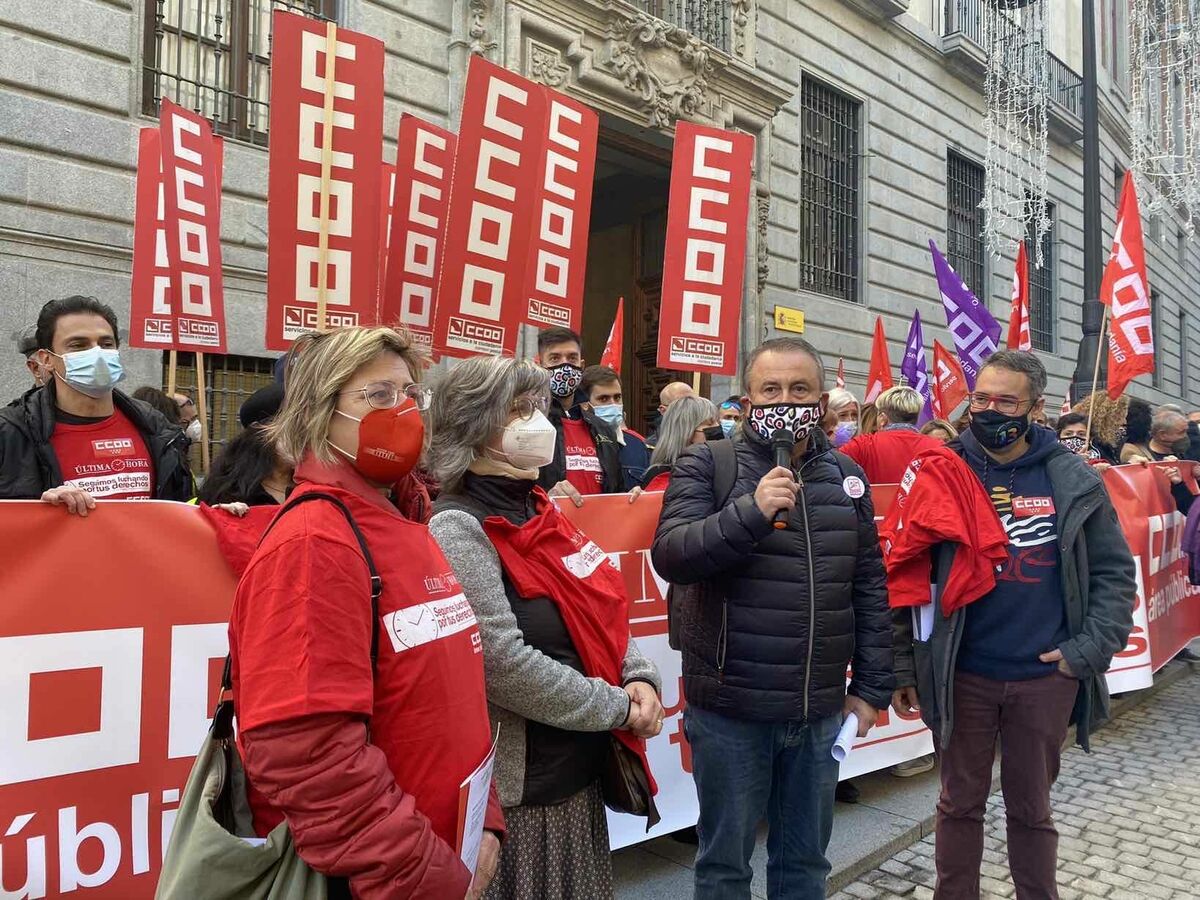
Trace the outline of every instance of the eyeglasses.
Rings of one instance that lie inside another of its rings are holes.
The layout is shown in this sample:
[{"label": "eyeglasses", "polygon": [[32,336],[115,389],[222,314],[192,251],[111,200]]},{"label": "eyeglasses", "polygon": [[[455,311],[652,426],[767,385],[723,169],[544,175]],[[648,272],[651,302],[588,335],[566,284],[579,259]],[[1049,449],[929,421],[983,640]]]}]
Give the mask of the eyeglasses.
[{"label": "eyeglasses", "polygon": [[969,395],[969,405],[971,410],[975,412],[983,412],[993,405],[997,411],[1005,415],[1017,415],[1023,406],[1036,404],[1036,400],[1021,400],[1009,397],[999,397],[980,392],[976,392]]},{"label": "eyeglasses", "polygon": [[363,396],[370,407],[381,410],[392,409],[400,402],[401,396],[413,401],[419,411],[426,411],[431,404],[432,390],[415,382],[400,390],[393,382],[372,382],[361,388],[340,392],[341,396],[355,394]]},{"label": "eyeglasses", "polygon": [[535,410],[546,414],[549,409],[549,397],[526,395],[516,398],[513,402],[510,410],[524,419],[529,419],[533,417]]}]

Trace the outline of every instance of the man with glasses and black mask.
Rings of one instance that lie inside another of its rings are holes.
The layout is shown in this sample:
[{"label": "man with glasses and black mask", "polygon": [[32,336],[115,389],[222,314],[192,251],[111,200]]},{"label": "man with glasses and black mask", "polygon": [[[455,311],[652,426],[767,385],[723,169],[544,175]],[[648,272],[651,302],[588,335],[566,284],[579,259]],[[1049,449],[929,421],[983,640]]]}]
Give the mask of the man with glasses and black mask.
[{"label": "man with glasses and black mask", "polygon": [[553,461],[540,469],[538,484],[553,497],[567,497],[579,507],[583,496],[604,493],[623,493],[626,488],[620,457],[620,447],[616,430],[582,405],[589,399],[581,393],[584,363],[580,336],[570,329],[556,326],[542,330],[538,336],[538,363],[551,373],[550,392],[553,401],[547,415],[558,435]]},{"label": "man with glasses and black mask", "polygon": [[[758,822],[768,820],[767,892],[770,898],[823,898],[830,865],[824,854],[830,838],[839,766],[830,753],[844,718],[854,713],[863,737],[893,696],[892,639],[883,565],[868,485],[859,465],[832,449],[820,426],[827,404],[824,367],[815,349],[802,339],[782,338],[766,341],[749,355],[742,374],[744,419],[736,439],[697,443],[675,461],[651,555],[658,575],[685,589],[675,593],[687,707],[684,718],[699,798],[699,847],[695,871],[695,898],[750,898],[751,857]],[[846,670],[852,662],[853,679],[847,692]]]},{"label": "man with glasses and black mask", "polygon": [[[1003,748],[1001,785],[1005,799],[1009,863],[1018,896],[1055,897],[1057,839],[1048,795],[1059,771],[1061,749],[1070,723],[1077,724],[1077,740],[1086,750],[1089,732],[1108,714],[1104,673],[1130,633],[1135,592],[1133,559],[1098,472],[1059,442],[1054,432],[1030,424],[1044,405],[1047,372],[1037,357],[1028,352],[1000,351],[985,361],[970,399],[970,427],[947,447],[964,458],[990,498],[1008,536],[1008,558],[989,593],[945,617],[936,611],[929,649],[938,697],[950,696],[950,709],[938,709],[941,789],[936,822],[937,896],[978,897],[984,840],[983,822],[997,738]],[[908,714],[916,705],[911,614],[896,615],[896,711]],[[952,684],[938,683],[948,672]]]},{"label": "man with glasses and black mask", "polygon": [[181,431],[147,404],[129,397],[114,387],[124,378],[119,351],[118,323],[113,310],[93,297],[74,296],[48,302],[39,313],[33,357],[47,375],[46,385],[25,396],[21,405],[0,410],[0,499],[39,499],[65,507],[71,513],[86,516],[97,498],[188,501],[192,493],[192,481],[186,458],[186,443]]}]

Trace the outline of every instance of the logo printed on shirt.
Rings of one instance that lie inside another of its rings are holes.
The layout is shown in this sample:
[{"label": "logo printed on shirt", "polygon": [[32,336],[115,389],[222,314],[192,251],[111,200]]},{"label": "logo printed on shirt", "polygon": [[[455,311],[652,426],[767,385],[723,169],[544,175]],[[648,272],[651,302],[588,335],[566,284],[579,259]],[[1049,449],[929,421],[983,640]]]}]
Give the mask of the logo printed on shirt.
[{"label": "logo printed on shirt", "polygon": [[419,603],[382,616],[382,622],[396,653],[401,653],[431,642],[451,636],[476,626],[476,618],[464,594],[460,593],[449,598]]},{"label": "logo printed on shirt", "polygon": [[[100,498],[126,494],[144,494],[148,496],[151,492],[151,480],[149,472],[140,473],[118,473],[89,477],[78,477],[65,482],[68,485],[80,488],[95,497]],[[134,497],[124,499],[146,499],[146,497]]]},{"label": "logo printed on shirt", "polygon": [[595,455],[584,455],[572,452],[569,452],[566,456],[566,469],[573,471],[584,471],[596,473],[602,473],[602,468],[599,458]]},{"label": "logo printed on shirt", "polygon": [[1012,510],[1014,518],[1027,518],[1035,516],[1052,515],[1056,512],[1052,497],[1027,497],[1021,496],[1012,498]]},{"label": "logo printed on shirt", "polygon": [[118,438],[116,439],[103,439],[91,441],[94,454],[101,458],[108,458],[129,456],[135,454],[134,440],[127,438]]},{"label": "logo printed on shirt", "polygon": [[593,542],[589,540],[578,552],[562,558],[563,563],[567,570],[580,579],[586,578],[596,571],[599,565],[608,559],[608,555]]}]

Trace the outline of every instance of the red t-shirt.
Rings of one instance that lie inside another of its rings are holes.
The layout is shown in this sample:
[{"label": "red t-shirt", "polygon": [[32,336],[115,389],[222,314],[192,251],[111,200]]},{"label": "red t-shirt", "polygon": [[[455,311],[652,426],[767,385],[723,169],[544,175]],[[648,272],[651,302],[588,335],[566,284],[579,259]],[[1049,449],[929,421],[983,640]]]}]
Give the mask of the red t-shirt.
[{"label": "red t-shirt", "polygon": [[564,418],[562,424],[566,474],[565,478],[583,495],[603,494],[603,474],[601,464],[593,438],[585,421]]},{"label": "red t-shirt", "polygon": [[[336,495],[349,507],[368,544],[382,580],[377,671],[373,675],[369,655],[371,636],[369,573],[358,544],[341,513],[326,501],[311,502],[285,514],[261,543],[238,585],[229,627],[238,721],[243,730],[323,713],[341,713],[370,718],[371,742],[384,753],[400,789],[414,796],[417,809],[429,819],[436,834],[451,847],[455,846],[460,785],[487,755],[491,739],[478,625],[455,575],[425,525],[406,520],[346,465],[323,467],[308,460],[297,469],[295,497],[315,489]],[[262,835],[281,820],[281,814],[252,791],[256,827]]]},{"label": "red t-shirt", "polygon": [[153,497],[155,481],[153,463],[145,441],[130,419],[118,409],[110,416],[98,422],[87,424],[56,423],[50,442],[59,464],[64,484],[79,487],[99,499],[149,499]]}]

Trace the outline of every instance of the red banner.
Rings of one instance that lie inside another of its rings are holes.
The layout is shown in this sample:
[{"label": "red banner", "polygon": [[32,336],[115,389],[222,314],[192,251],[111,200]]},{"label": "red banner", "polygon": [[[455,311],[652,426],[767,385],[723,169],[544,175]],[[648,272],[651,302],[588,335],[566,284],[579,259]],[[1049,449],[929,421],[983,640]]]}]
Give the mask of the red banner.
[{"label": "red banner", "polygon": [[878,315],[875,326],[871,358],[868,375],[867,390],[863,401],[868,404],[874,403],[882,392],[891,388],[893,384],[887,343],[882,318]]},{"label": "red banner", "polygon": [[621,370],[624,330],[623,297],[620,297],[612,326],[600,359],[600,365],[610,367],[620,375]]},{"label": "red banner", "polygon": [[446,239],[445,230],[456,141],[453,133],[405,113],[401,118],[398,137],[396,179],[391,218],[394,232],[388,243],[388,272],[381,311],[381,321],[388,324],[400,323],[408,327],[418,341],[431,351],[434,320],[438,294],[438,278]]},{"label": "red banner", "polygon": [[1032,350],[1030,325],[1029,288],[1029,276],[1026,243],[1022,241],[1019,246],[1015,265],[1011,305],[1009,329],[1007,340],[1007,349],[1012,350],[1028,351]]},{"label": "red banner", "polygon": [[470,58],[450,194],[445,251],[435,312],[434,350],[456,357],[484,354],[514,354],[524,302],[525,271],[528,260],[528,238],[535,222],[538,164],[543,142],[545,96],[540,86],[475,55]]},{"label": "red banner", "polygon": [[673,156],[662,285],[657,365],[666,369],[700,371],[729,375],[736,373],[754,141],[750,135],[701,126],[681,121],[677,126]]},{"label": "red banner", "polygon": [[1132,172],[1126,172],[1111,255],[1104,272],[1099,298],[1109,308],[1110,318],[1108,345],[1109,396],[1115,400],[1138,374],[1153,373],[1155,367],[1153,321],[1146,271],[1143,238],[1137,199]]},{"label": "red banner", "polygon": [[1200,633],[1200,590],[1189,583],[1188,560],[1180,548],[1186,519],[1177,508],[1165,470],[1171,464],[1157,464],[1146,467],[1131,465],[1114,467],[1104,473],[1105,483],[1139,570],[1139,596],[1135,616],[1135,627],[1128,648],[1118,657],[1126,666],[1139,659],[1152,671],[1158,670]]},{"label": "red banner", "polygon": [[599,119],[595,112],[577,101],[544,87],[546,106],[537,189],[536,218],[526,271],[527,304],[522,320],[537,327],[562,326],[578,331],[582,328],[582,309]]},{"label": "red banner", "polygon": [[[266,347],[284,351],[298,335],[318,327],[318,308],[322,278],[325,282],[326,328],[373,323],[376,317],[379,270],[380,184],[383,104],[383,42],[322,22],[278,10],[273,15],[273,36],[268,197],[268,302]],[[326,252],[321,251],[324,120],[327,91],[332,95],[332,132],[327,204]],[[332,82],[326,78],[328,35],[332,29],[336,36]]]},{"label": "red banner", "polygon": [[220,236],[220,181],[221,151],[207,120],[164,99],[160,114],[160,143],[163,195],[163,222],[172,306],[173,345],[175,349],[224,353],[226,348],[226,333]]},{"label": "red banner", "polygon": [[[130,325],[127,342],[133,347],[156,350],[180,349],[174,341],[174,316],[171,300],[171,270],[167,257],[167,235],[164,224],[164,196],[161,163],[161,133],[158,127],[140,128],[135,197],[134,241],[133,251]],[[214,136],[215,163],[214,182],[220,195],[223,166],[223,140]],[[220,208],[219,202],[216,211],[216,229],[219,234]]]},{"label": "red banner", "polygon": [[961,363],[956,354],[949,351],[935,339],[934,346],[934,376],[932,397],[934,417],[948,420],[961,403],[966,399],[968,394],[965,375]]}]

